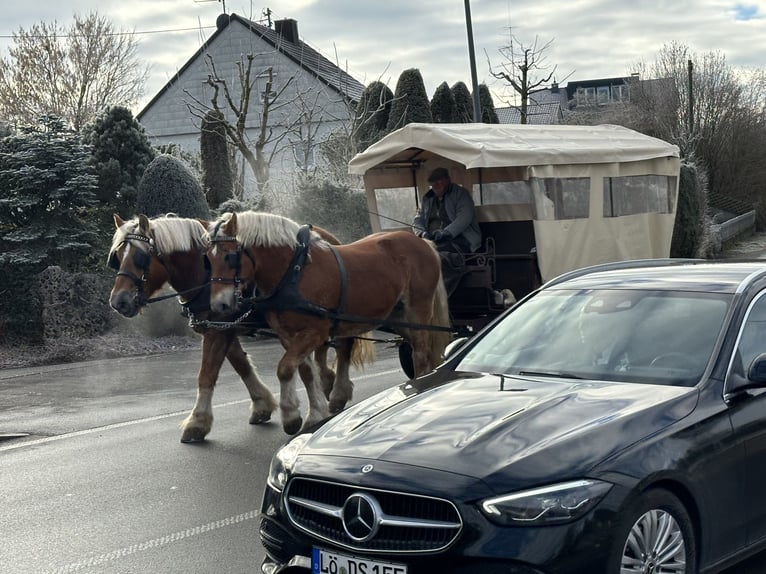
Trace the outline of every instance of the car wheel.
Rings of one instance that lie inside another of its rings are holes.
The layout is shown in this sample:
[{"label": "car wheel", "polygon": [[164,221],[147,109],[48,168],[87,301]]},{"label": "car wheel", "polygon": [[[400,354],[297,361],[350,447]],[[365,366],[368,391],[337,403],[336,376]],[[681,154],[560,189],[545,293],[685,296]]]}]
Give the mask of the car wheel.
[{"label": "car wheel", "polygon": [[405,374],[411,379],[413,379],[415,374],[414,365],[412,354],[412,348],[408,341],[402,341],[398,347],[398,352],[400,364]]},{"label": "car wheel", "polygon": [[689,514],[678,498],[666,490],[657,489],[645,492],[624,511],[615,539],[608,574],[626,574],[634,572],[645,574],[697,574],[695,533]]}]

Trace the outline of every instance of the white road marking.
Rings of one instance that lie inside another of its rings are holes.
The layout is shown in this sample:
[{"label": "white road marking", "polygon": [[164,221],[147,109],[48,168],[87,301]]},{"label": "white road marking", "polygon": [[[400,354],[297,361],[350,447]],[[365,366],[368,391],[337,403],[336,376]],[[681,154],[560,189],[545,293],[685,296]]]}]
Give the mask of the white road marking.
[{"label": "white road marking", "polygon": [[[26,441],[22,441],[0,446],[0,452],[8,451],[20,448],[34,446],[111,430],[174,417],[184,416],[188,415],[189,410],[179,411],[117,423],[63,434]],[[355,377],[355,381],[367,379],[385,375],[400,373],[400,369],[393,369],[387,371]],[[231,401],[214,405],[213,409],[218,409],[250,402],[250,399],[240,399],[242,400]],[[305,394],[305,389],[301,386],[298,391]]]},{"label": "white road marking", "polygon": [[201,525],[122,548],[105,554],[88,558],[54,570],[50,574],[67,574],[109,563],[144,551],[159,548],[195,536],[241,523],[256,518],[260,515],[260,511],[256,510],[251,511]]}]

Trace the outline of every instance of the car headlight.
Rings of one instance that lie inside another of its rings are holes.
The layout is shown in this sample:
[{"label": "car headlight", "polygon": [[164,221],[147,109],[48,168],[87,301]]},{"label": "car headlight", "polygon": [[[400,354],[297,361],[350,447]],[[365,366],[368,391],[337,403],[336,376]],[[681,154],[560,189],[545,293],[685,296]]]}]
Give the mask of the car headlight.
[{"label": "car headlight", "polygon": [[514,493],[487,499],[481,502],[481,510],[492,521],[502,525],[527,526],[537,526],[555,524],[571,521],[581,517],[596,505],[612,487],[611,483],[595,480],[583,479]]},{"label": "car headlight", "polygon": [[273,457],[271,461],[267,481],[270,486],[276,490],[281,492],[285,486],[288,480],[294,464],[303,447],[312,435],[308,433],[299,435],[280,448]]}]

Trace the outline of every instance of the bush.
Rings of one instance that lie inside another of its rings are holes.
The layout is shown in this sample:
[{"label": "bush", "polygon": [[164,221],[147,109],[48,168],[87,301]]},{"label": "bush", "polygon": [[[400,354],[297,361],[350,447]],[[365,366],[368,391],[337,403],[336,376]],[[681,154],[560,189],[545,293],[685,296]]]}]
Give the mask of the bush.
[{"label": "bush", "polygon": [[158,156],[149,164],[139,185],[136,209],[136,214],[143,214],[149,217],[159,216],[171,212],[181,217],[210,219],[210,211],[200,183],[183,163],[171,155],[164,154]]},{"label": "bush", "polygon": [[684,163],[681,167],[679,183],[679,194],[675,222],[671,244],[670,256],[680,258],[696,258],[703,249],[705,230],[705,215],[706,207],[704,185],[699,177],[697,169],[694,165]]},{"label": "bush", "polygon": [[332,233],[343,243],[352,242],[371,233],[371,229],[365,195],[346,186],[338,186],[326,181],[306,184],[299,192],[295,207],[290,216],[294,220],[299,223],[306,223],[319,226],[326,229]]}]

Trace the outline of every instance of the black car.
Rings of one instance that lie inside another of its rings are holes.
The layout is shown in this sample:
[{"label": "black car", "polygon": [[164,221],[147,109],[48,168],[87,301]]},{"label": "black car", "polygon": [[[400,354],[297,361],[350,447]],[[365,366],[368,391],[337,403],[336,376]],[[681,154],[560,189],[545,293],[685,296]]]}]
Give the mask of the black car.
[{"label": "black car", "polygon": [[267,554],[262,571],[346,574],[500,573],[505,574],[690,573],[718,571],[766,546],[766,262],[715,262],[664,260],[608,264],[569,273],[538,289],[446,357],[446,362],[432,373],[379,394],[347,409],[311,434],[298,435],[275,455],[263,499],[260,537]]}]

